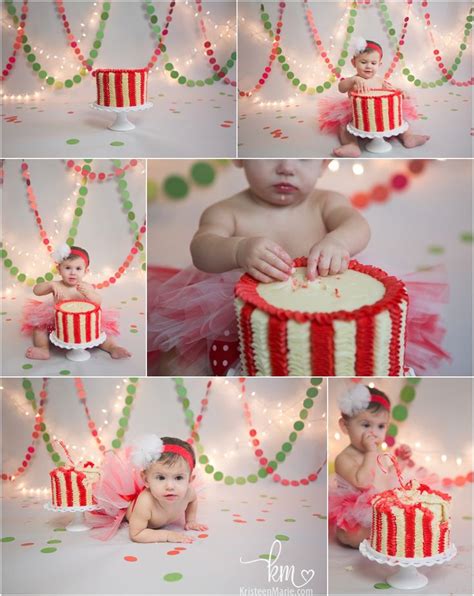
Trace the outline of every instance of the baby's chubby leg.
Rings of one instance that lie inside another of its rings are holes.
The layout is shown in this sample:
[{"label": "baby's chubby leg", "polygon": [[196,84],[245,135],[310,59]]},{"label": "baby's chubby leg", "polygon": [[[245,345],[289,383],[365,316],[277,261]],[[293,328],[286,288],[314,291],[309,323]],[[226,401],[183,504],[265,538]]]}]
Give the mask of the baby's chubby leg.
[{"label": "baby's chubby leg", "polygon": [[350,134],[345,126],[341,124],[338,134],[341,146],[333,150],[333,155],[337,157],[358,157],[362,154],[359,146],[358,139],[354,135]]},{"label": "baby's chubby leg", "polygon": [[39,329],[35,329],[32,336],[33,340],[33,345],[26,349],[25,356],[30,359],[45,360],[50,358],[48,333],[45,331]]},{"label": "baby's chubby leg", "polygon": [[119,359],[131,357],[131,353],[126,349],[115,344],[114,340],[108,337],[105,342],[98,347],[103,350],[109,353],[113,359]]},{"label": "baby's chubby leg", "polygon": [[359,548],[359,546],[362,541],[370,536],[370,529],[362,527],[357,530],[350,532],[337,527],[336,537],[339,542],[344,545],[353,548]]}]

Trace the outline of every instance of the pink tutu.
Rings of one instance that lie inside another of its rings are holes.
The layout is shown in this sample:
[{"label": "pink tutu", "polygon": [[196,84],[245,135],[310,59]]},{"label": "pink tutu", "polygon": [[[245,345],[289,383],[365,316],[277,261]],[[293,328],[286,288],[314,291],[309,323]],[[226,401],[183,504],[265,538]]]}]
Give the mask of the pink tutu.
[{"label": "pink tutu", "polygon": [[[235,285],[243,273],[237,270],[219,274],[204,273],[191,266],[166,279],[160,270],[151,271],[148,281],[148,352],[157,351],[166,352],[175,349],[178,356],[176,364],[180,374],[209,374],[212,370],[216,374],[221,374],[216,370],[220,362],[226,362],[227,369],[237,358],[237,347],[238,333],[233,302]],[[221,351],[229,356],[223,360],[216,360]]]},{"label": "pink tutu", "polygon": [[[30,337],[35,329],[49,333],[55,329],[55,316],[54,303],[50,301],[41,301],[33,299],[28,299],[22,310],[21,333]],[[119,312],[114,309],[107,309],[101,308],[102,318],[102,330],[108,335],[119,335],[119,327],[118,322],[119,316]]]},{"label": "pink tutu", "polygon": [[[328,96],[318,99],[318,122],[320,130],[325,134],[337,134],[339,130],[340,126],[345,126],[352,121],[352,103],[347,94],[341,94],[338,96]],[[416,120],[420,118],[413,98],[404,96],[403,103],[403,115],[406,120]]]},{"label": "pink tutu", "polygon": [[120,451],[111,451],[107,452],[102,466],[100,480],[93,490],[95,500],[100,509],[86,514],[87,521],[92,528],[92,535],[101,540],[108,540],[115,535],[125,517],[129,504],[135,502],[144,488],[144,484],[140,472],[134,468],[130,459],[131,447],[129,446]]}]

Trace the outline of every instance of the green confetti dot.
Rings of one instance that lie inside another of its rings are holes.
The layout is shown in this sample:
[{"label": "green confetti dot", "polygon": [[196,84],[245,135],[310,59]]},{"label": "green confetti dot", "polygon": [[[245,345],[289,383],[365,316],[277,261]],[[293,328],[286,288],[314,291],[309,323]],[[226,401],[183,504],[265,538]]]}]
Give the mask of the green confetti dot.
[{"label": "green confetti dot", "polygon": [[405,420],[408,416],[408,412],[407,408],[403,405],[396,405],[392,411],[392,415],[395,420],[400,421],[400,422]]},{"label": "green confetti dot", "polygon": [[318,390],[316,387],[312,387],[307,390],[306,394],[308,398],[315,398],[318,394]]},{"label": "green confetti dot", "polygon": [[391,587],[389,584],[384,582],[382,582],[374,584],[374,588],[377,589],[390,589]]},{"label": "green confetti dot", "polygon": [[55,539],[47,541],[47,544],[57,544],[62,542],[62,541],[58,539]]},{"label": "green confetti dot", "polygon": [[29,369],[33,368],[33,365],[28,363],[23,365],[22,364],[22,369],[28,370]]},{"label": "green confetti dot", "polygon": [[116,449],[120,448],[121,444],[121,441],[117,439],[114,439],[112,442],[112,447]]},{"label": "green confetti dot", "polygon": [[293,518],[287,518],[283,521],[288,522],[294,522],[297,521]]},{"label": "green confetti dot", "polygon": [[311,378],[311,381],[310,381],[313,386],[317,386],[321,384],[323,380],[322,378]]},{"label": "green confetti dot", "polygon": [[224,479],[225,484],[230,486],[234,484],[234,478],[230,476],[226,476]]},{"label": "green confetti dot", "polygon": [[268,554],[263,554],[259,555],[259,559],[270,560],[270,556],[272,561],[273,560],[276,558],[276,555],[271,555],[271,556]]},{"label": "green confetti dot", "polygon": [[194,164],[191,170],[191,176],[196,184],[205,186],[211,184],[215,178],[215,171],[213,167],[208,163],[204,162],[199,162]]},{"label": "green confetti dot", "polygon": [[258,477],[254,474],[250,474],[252,475],[247,476],[247,481],[250,483],[256,483],[258,481]]},{"label": "green confetti dot", "polygon": [[415,399],[415,394],[416,396],[415,390],[413,386],[405,386],[401,391],[400,395],[400,399],[405,403],[409,403]]},{"label": "green confetti dot", "polygon": [[460,240],[463,242],[468,243],[472,243],[474,240],[474,234],[471,232],[464,232],[460,234]]},{"label": "green confetti dot", "polygon": [[2,537],[1,540],[3,542],[11,542],[15,540],[15,538],[13,537]]},{"label": "green confetti dot", "polygon": [[57,551],[57,548],[53,547],[47,547],[42,549],[41,549],[40,553],[41,552],[45,554],[47,554],[52,553]]},{"label": "green confetti dot", "polygon": [[281,534],[277,534],[274,538],[280,541],[288,541],[289,539],[289,537],[285,535]]},{"label": "green confetti dot", "polygon": [[390,424],[387,430],[387,435],[391,436],[393,437],[397,435],[398,431],[398,427],[394,424]]},{"label": "green confetti dot", "polygon": [[223,473],[219,471],[218,471],[214,473],[214,480],[219,481],[221,481],[223,478]]},{"label": "green confetti dot", "polygon": [[66,140],[66,143],[70,145],[74,145],[79,143],[80,142],[79,139],[73,138]]},{"label": "green confetti dot", "polygon": [[71,374],[71,371],[66,369],[64,369],[60,371],[59,374],[62,375],[66,376]]},{"label": "green confetti dot", "polygon": [[67,530],[64,528],[56,528],[52,531],[57,532],[64,532]]},{"label": "green confetti dot", "polygon": [[121,141],[114,141],[109,144],[112,146],[123,146],[125,143]]},{"label": "green confetti dot", "polygon": [[168,582],[173,582],[180,581],[183,577],[184,576],[180,573],[176,572],[172,573],[169,573],[163,576],[163,579]]},{"label": "green confetti dot", "polygon": [[445,248],[443,246],[439,245],[431,245],[429,246],[428,247],[428,252],[431,254],[442,254],[445,252]]},{"label": "green confetti dot", "polygon": [[304,427],[304,423],[300,421],[296,421],[293,426],[296,431],[301,431]]},{"label": "green confetti dot", "polygon": [[179,176],[170,176],[165,179],[163,186],[165,192],[171,199],[181,199],[188,195],[189,190],[189,186],[185,179]]}]

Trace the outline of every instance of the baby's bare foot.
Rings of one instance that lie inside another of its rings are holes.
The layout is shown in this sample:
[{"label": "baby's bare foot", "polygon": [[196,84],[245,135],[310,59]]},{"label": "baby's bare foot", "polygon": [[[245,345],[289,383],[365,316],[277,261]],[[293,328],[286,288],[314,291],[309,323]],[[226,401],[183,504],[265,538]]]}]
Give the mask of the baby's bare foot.
[{"label": "baby's bare foot", "polygon": [[412,148],[423,145],[431,138],[427,135],[417,135],[409,133],[404,133],[406,134],[401,135],[401,141],[405,148]]},{"label": "baby's bare foot", "polygon": [[115,346],[109,350],[111,357],[115,359],[119,359],[131,357],[131,353],[127,350],[124,348],[119,346]]},{"label": "baby's bare foot", "polygon": [[43,348],[31,346],[25,351],[25,356],[30,359],[46,360],[50,358],[49,348]]},{"label": "baby's bare foot", "polygon": [[360,157],[361,153],[360,147],[354,143],[348,143],[350,144],[343,145],[333,150],[333,155],[337,157]]}]

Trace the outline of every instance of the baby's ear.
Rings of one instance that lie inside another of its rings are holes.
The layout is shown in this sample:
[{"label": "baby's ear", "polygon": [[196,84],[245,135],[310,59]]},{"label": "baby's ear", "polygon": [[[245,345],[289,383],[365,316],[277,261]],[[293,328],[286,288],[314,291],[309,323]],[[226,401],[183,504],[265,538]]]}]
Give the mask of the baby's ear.
[{"label": "baby's ear", "polygon": [[341,430],[344,434],[348,434],[347,424],[345,419],[341,416],[338,421],[339,426]]},{"label": "baby's ear", "polygon": [[195,480],[196,476],[193,472],[190,477],[190,482],[193,482]]},{"label": "baby's ear", "polygon": [[142,470],[140,473],[142,479],[146,488],[149,488],[149,484],[147,479],[145,471]]}]

